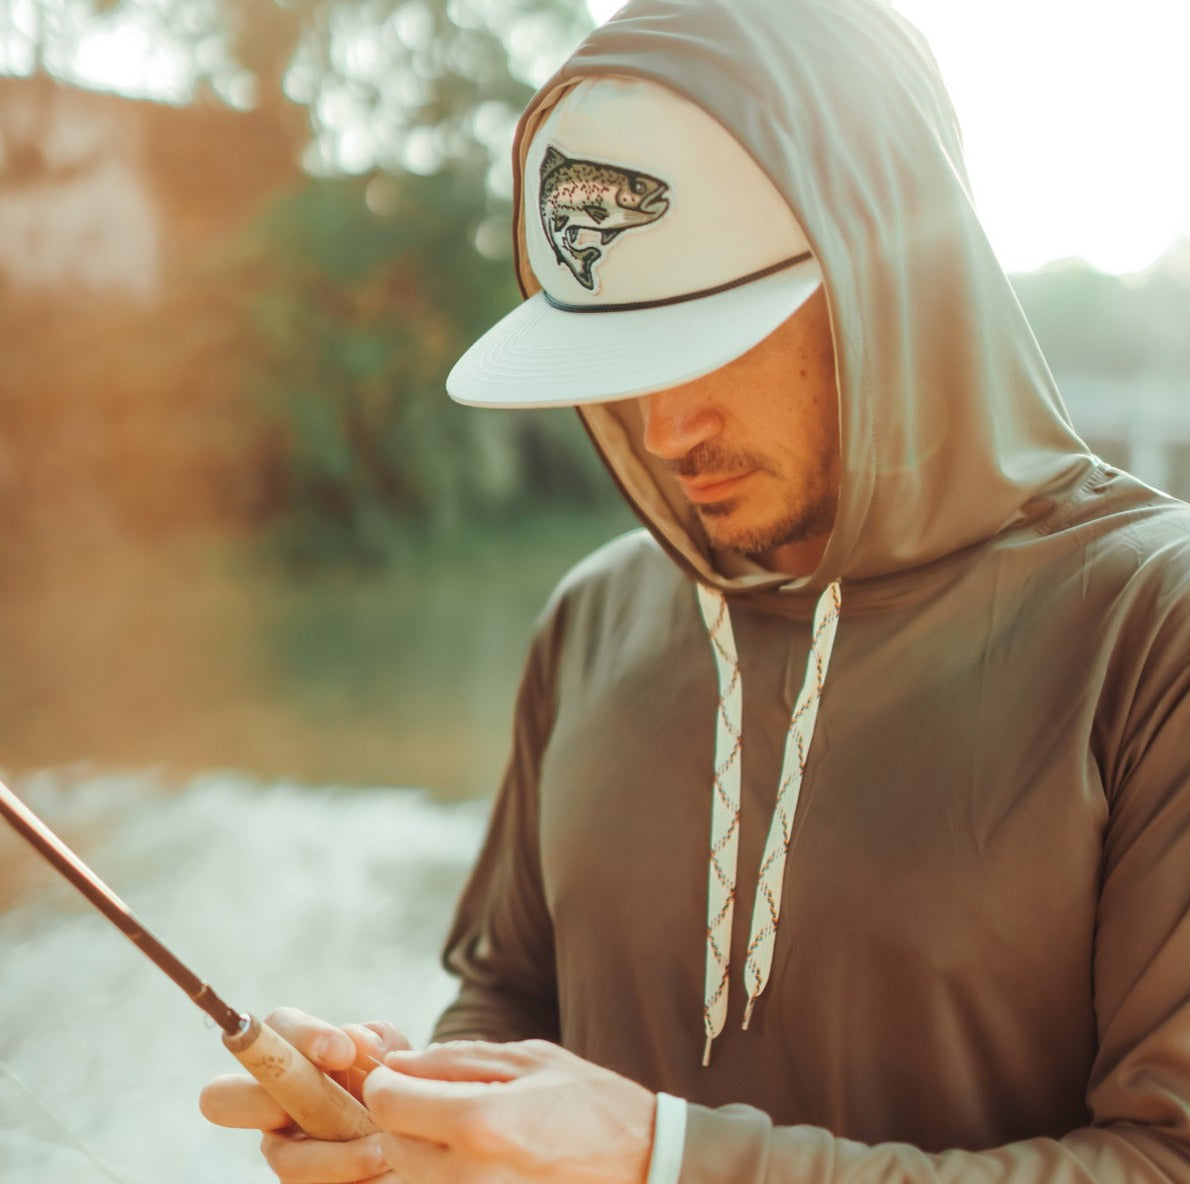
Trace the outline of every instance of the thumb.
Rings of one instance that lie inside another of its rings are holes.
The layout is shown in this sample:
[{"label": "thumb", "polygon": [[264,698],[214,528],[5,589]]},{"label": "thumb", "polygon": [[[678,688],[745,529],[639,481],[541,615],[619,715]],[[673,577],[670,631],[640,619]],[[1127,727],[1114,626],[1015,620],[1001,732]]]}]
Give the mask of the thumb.
[{"label": "thumb", "polygon": [[391,1024],[384,1021],[372,1021],[362,1024],[346,1024],[342,1029],[353,1041],[357,1049],[356,1063],[357,1067],[374,1068],[374,1063],[382,1060],[390,1052],[408,1050],[411,1046],[407,1038]]},{"label": "thumb", "polygon": [[362,1097],[363,1084],[373,1069],[382,1064],[385,1056],[391,1052],[407,1050],[411,1047],[404,1035],[389,1023],[382,1021],[374,1021],[361,1024],[347,1024],[340,1030],[353,1042],[355,1054],[354,1061],[346,1071],[334,1076],[351,1093],[358,1098]]}]

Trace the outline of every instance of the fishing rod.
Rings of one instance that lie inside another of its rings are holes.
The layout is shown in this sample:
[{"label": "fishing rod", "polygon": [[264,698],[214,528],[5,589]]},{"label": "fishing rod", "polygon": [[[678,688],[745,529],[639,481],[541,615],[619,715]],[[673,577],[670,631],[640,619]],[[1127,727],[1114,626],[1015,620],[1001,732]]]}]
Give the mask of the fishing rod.
[{"label": "fishing rod", "polygon": [[119,896],[26,805],[0,781],[0,812],[18,833],[201,1008],[222,1030],[222,1042],[306,1134],[319,1139],[345,1142],[377,1130],[367,1109],[269,1026],[250,1014],[234,1010],[206,983],[188,968],[135,917]]}]

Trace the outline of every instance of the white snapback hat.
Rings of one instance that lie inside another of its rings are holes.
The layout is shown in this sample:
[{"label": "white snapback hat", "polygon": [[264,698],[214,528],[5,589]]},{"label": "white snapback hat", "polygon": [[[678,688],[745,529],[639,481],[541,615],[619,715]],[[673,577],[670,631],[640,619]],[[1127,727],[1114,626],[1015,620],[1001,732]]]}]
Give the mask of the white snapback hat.
[{"label": "white snapback hat", "polygon": [[549,113],[529,144],[524,173],[524,237],[530,266],[542,289],[495,325],[464,354],[447,377],[448,394],[461,403],[501,408],[571,405],[627,398],[675,386],[713,371],[750,350],[793,314],[820,285],[822,277],[804,232],[786,202],[754,160],[726,130],[700,108],[663,86],[638,79],[599,77],[575,84]]}]

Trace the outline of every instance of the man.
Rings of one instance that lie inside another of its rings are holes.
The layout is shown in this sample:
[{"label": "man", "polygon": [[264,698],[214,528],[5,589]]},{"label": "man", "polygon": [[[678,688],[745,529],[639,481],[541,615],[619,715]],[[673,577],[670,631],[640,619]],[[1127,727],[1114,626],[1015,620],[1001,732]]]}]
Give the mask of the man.
[{"label": "man", "polygon": [[[517,135],[517,269],[528,300],[469,351],[449,380],[456,399],[493,406],[573,404],[618,484],[649,529],[613,542],[568,575],[543,615],[520,688],[511,762],[445,955],[462,983],[436,1034],[451,1043],[391,1055],[361,1086],[381,1133],[339,1146],[277,1133],[288,1120],[250,1081],[225,1080],[208,1087],[203,1107],[217,1122],[263,1127],[269,1162],[283,1181],[804,1182],[1190,1182],[1190,510],[1091,457],[1070,426],[1049,373],[972,210],[952,111],[921,39],[878,0],[640,0],[592,35],[528,108]],[[402,1041],[387,1025],[341,1030],[289,1011],[275,1023],[324,1068],[362,1071]]]}]

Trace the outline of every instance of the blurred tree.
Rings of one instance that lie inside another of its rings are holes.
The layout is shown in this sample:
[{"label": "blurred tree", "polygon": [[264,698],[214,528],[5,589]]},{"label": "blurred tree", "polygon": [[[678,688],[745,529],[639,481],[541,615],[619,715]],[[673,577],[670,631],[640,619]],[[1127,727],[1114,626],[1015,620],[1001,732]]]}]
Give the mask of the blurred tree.
[{"label": "blurred tree", "polygon": [[[182,102],[210,93],[240,109],[292,100],[308,109],[312,138],[306,160],[314,172],[358,174],[375,168],[431,174],[446,166],[471,165],[504,148],[508,129],[529,91],[592,23],[582,0],[0,0],[0,74],[48,75],[64,82],[103,86],[123,94]],[[113,64],[113,50],[140,45],[142,55]]]},{"label": "blurred tree", "polygon": [[1122,277],[1099,272],[1080,260],[1066,260],[1027,275],[1014,276],[1013,284],[1052,367],[1059,374],[1111,378],[1141,374],[1190,377],[1190,242],[1175,243],[1166,255],[1140,276]]},{"label": "blurred tree", "polygon": [[[442,397],[446,371],[464,347],[516,300],[508,263],[510,170],[505,159],[513,122],[531,92],[529,80],[547,71],[590,22],[583,4],[558,0],[296,0],[288,9],[301,23],[281,86],[309,110],[312,138],[303,160],[316,179],[259,221],[242,245],[260,282],[249,304],[261,351],[246,373],[255,404],[270,407],[285,426],[288,484],[280,500],[291,509],[281,535],[286,558],[306,564],[328,558],[383,561],[412,522],[438,529],[510,512],[535,495],[590,502],[608,489],[572,414],[511,417],[461,410]],[[246,23],[238,27],[237,44],[258,44]],[[222,0],[234,23],[244,1]]]},{"label": "blurred tree", "polygon": [[376,167],[393,172],[433,173],[444,167],[470,167],[505,151],[510,128],[531,88],[591,24],[582,0],[303,0],[304,34],[285,78],[286,92],[309,107],[315,139],[308,161],[316,172],[359,172]]},{"label": "blurred tree", "polygon": [[443,396],[445,373],[456,356],[515,299],[508,262],[476,253],[473,234],[489,222],[488,195],[453,171],[422,177],[316,180],[280,203],[246,233],[228,259],[226,285],[245,292],[244,307],[254,343],[241,373],[252,405],[270,410],[284,429],[284,488],[269,500],[287,507],[281,553],[301,566],[333,559],[375,562],[387,560],[412,523],[439,529],[506,516],[534,499],[588,504],[606,494],[610,486],[570,412],[506,415],[458,408]]},{"label": "blurred tree", "polygon": [[[243,514],[245,525],[278,524],[291,559],[381,559],[409,523],[447,524],[510,511],[535,494],[590,501],[607,487],[572,414],[506,417],[458,410],[443,397],[443,378],[452,359],[515,300],[508,267],[507,138],[531,87],[590,23],[579,0],[0,0],[0,73],[34,74],[48,113],[60,78],[82,78],[97,38],[140,29],[173,67],[170,95],[187,99],[189,135],[157,135],[141,149],[157,209],[172,211],[159,239],[169,269],[152,307],[90,308],[74,299],[52,361],[34,349],[24,369],[22,411],[11,400],[6,418],[24,417],[24,441],[47,440],[67,397],[87,402],[86,465],[68,465],[65,453],[37,470],[53,474],[56,501],[78,485],[70,505],[87,504],[133,536]],[[261,193],[241,153],[262,154],[213,121],[210,143],[196,152],[195,131],[205,114],[251,106],[254,129],[273,126],[277,142],[301,153],[308,176],[222,248],[206,233],[189,233],[198,210],[234,203],[237,191]],[[45,126],[4,127],[0,111],[0,169],[38,186],[67,185]],[[29,402],[39,374],[78,352],[82,341],[89,365],[42,379],[49,396]],[[192,486],[183,513],[168,508],[184,476]],[[149,85],[130,68],[120,87],[133,94]],[[121,451],[137,441],[154,456],[150,462]],[[114,427],[131,421],[143,425],[133,436]],[[297,111],[307,115],[305,133],[292,120]],[[155,475],[174,473],[169,493]],[[204,481],[220,487],[204,498]]]}]

